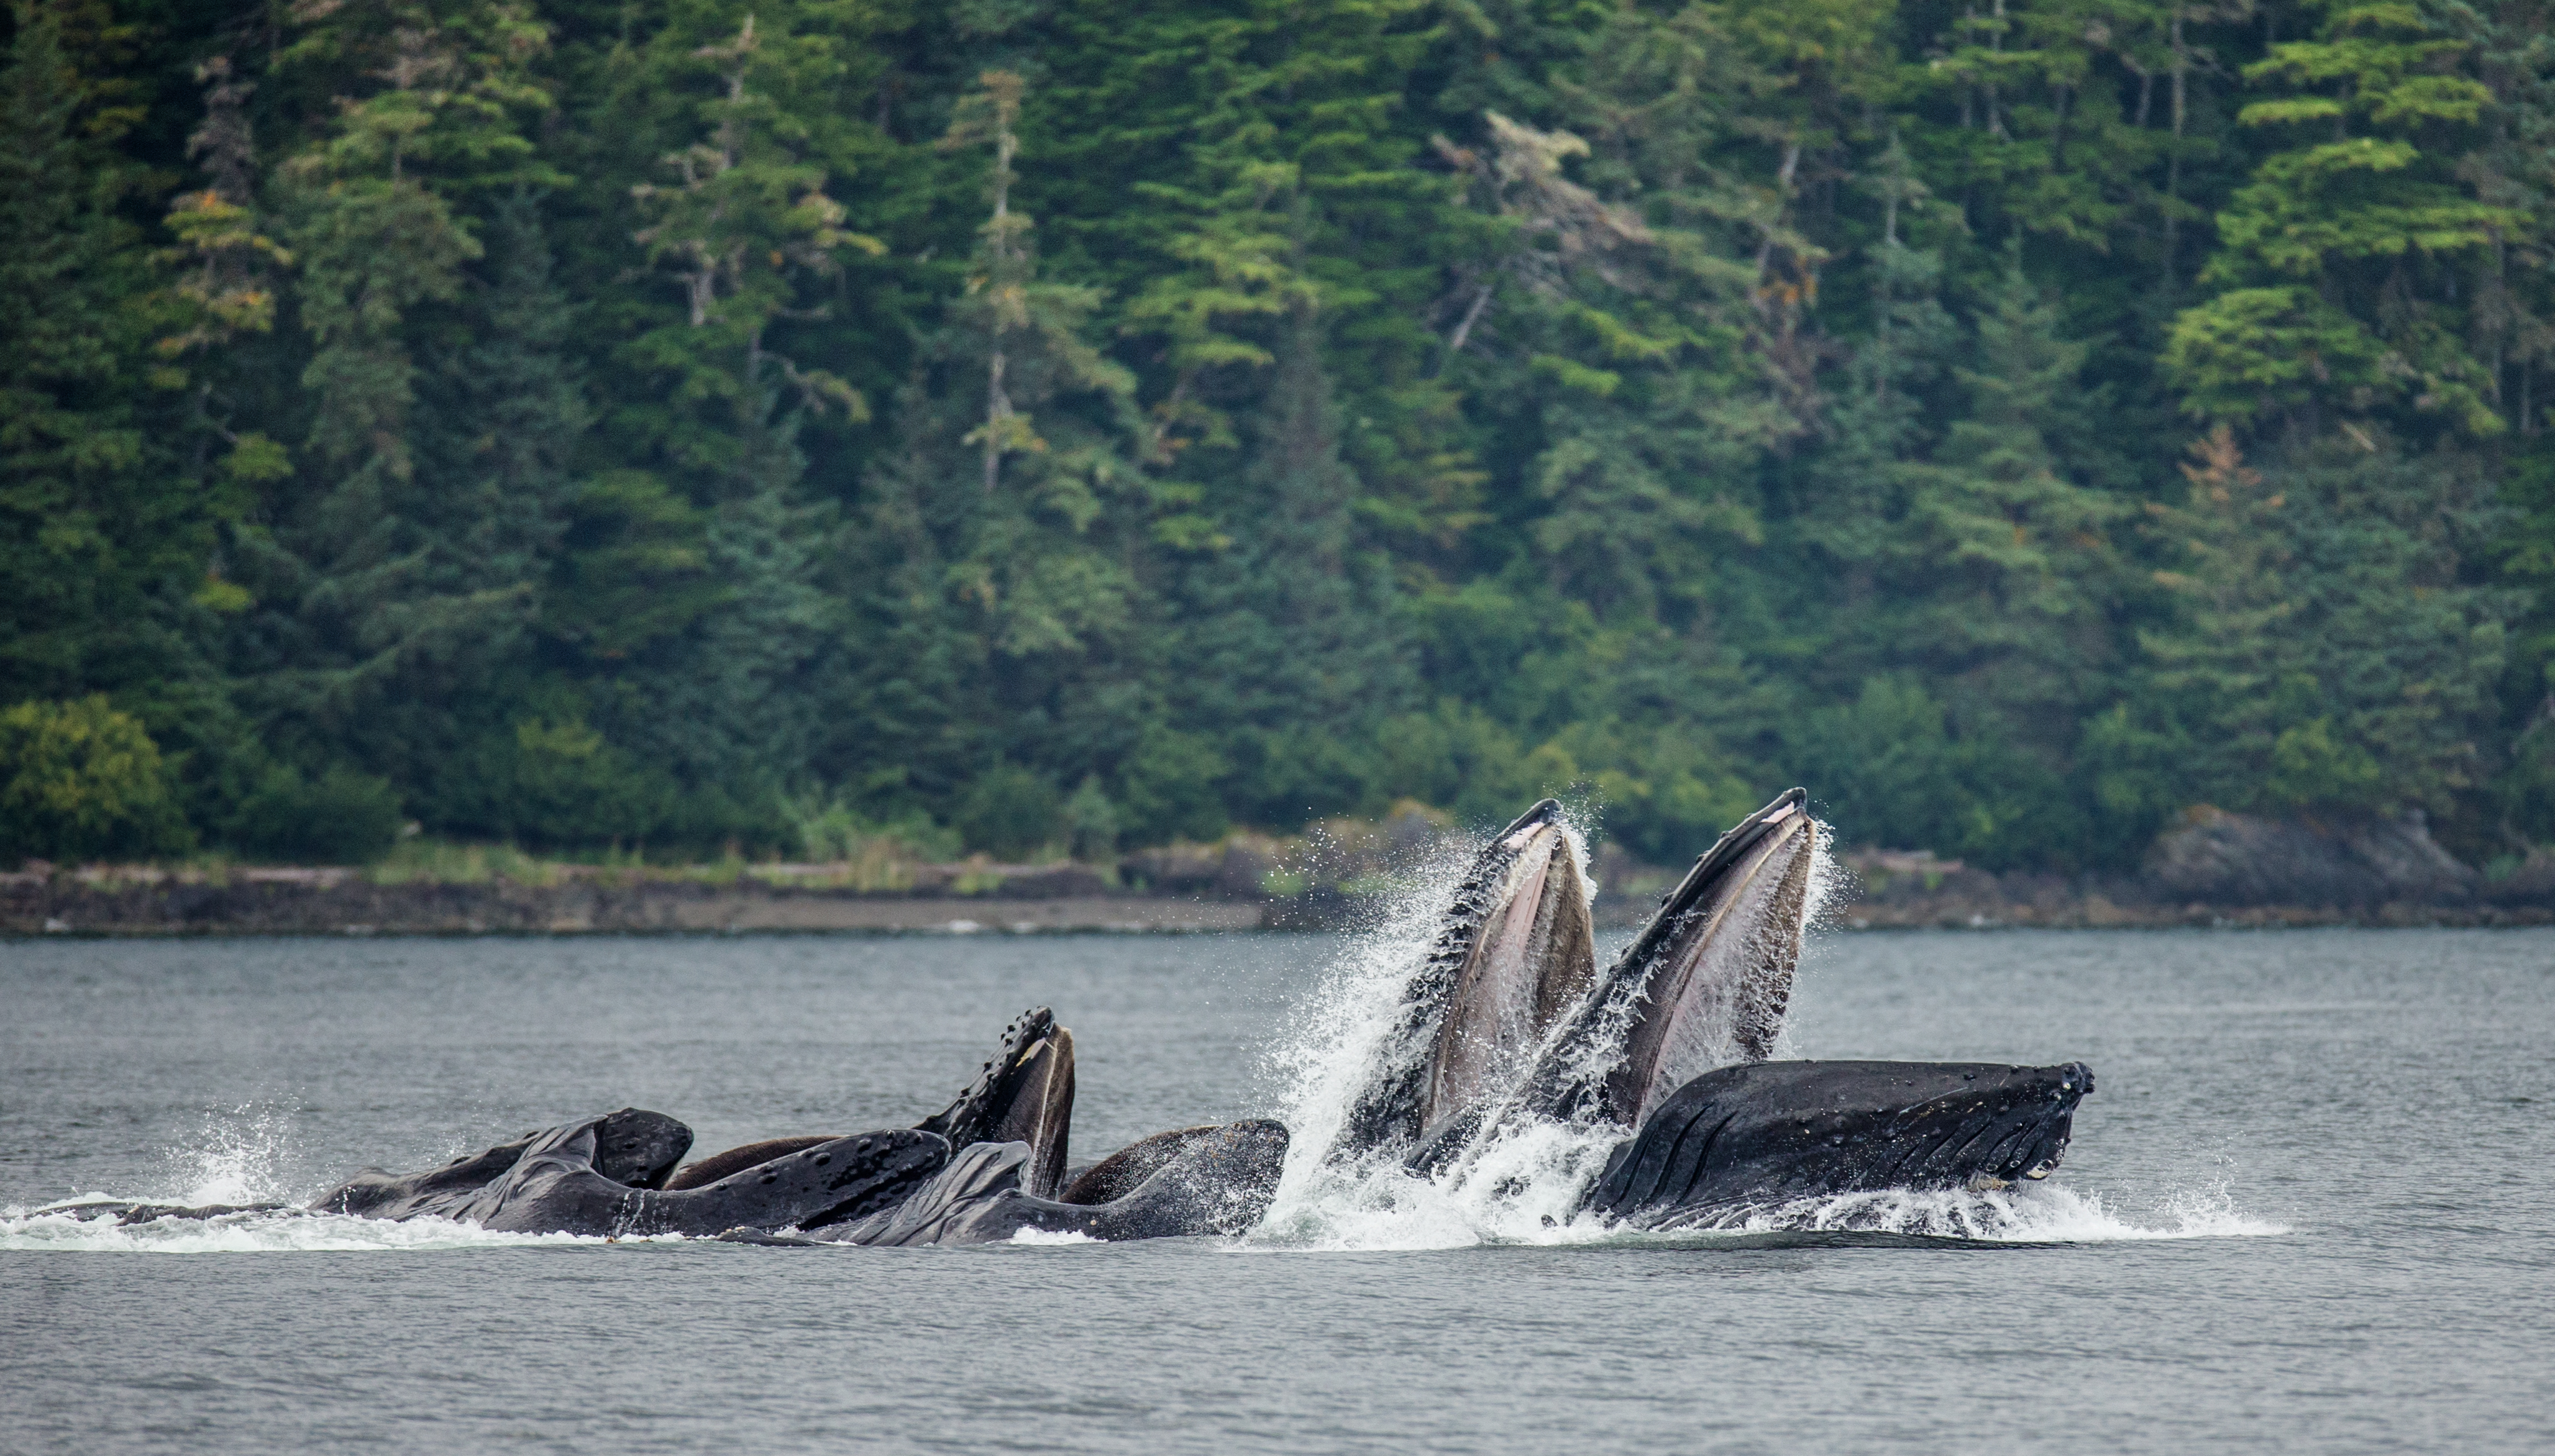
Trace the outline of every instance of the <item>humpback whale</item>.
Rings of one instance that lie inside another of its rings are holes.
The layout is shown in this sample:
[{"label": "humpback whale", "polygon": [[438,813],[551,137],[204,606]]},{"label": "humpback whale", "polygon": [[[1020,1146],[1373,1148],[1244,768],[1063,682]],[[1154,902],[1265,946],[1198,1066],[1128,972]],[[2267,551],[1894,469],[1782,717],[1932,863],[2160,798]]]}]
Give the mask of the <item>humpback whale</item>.
[{"label": "humpback whale", "polygon": [[[1283,1127],[1266,1120],[1178,1130],[1142,1141],[1068,1179],[1067,1150],[1074,1085],[1073,1035],[1041,1006],[1007,1026],[995,1053],[948,1106],[908,1129],[764,1140],[683,1164],[691,1131],[664,1114],[628,1108],[526,1136],[424,1172],[401,1175],[368,1169],[311,1201],[309,1210],[392,1220],[441,1216],[498,1231],[639,1237],[674,1234],[788,1244],[953,1244],[1010,1239],[1025,1229],[1113,1240],[1240,1232],[1259,1219],[1274,1192],[1288,1141]],[[177,1215],[181,1210],[143,1206],[126,1210],[126,1219]]]},{"label": "humpback whale", "polygon": [[[2059,1162],[2094,1075],[2081,1061],[2054,1065],[1776,1060],[1807,920],[1815,910],[1820,828],[1795,788],[1740,821],[1700,856],[1622,951],[1598,968],[1580,848],[1553,800],[1539,802],[1485,843],[1452,893],[1426,952],[1404,982],[1328,1146],[1301,1150],[1327,1166],[1451,1177],[1521,1129],[1558,1124],[1613,1146],[1603,1168],[1576,1196],[1583,1215],[1635,1228],[1703,1227],[1788,1200],[1890,1189],[1991,1189],[2047,1177]],[[946,1107],[908,1128],[767,1139],[686,1162],[693,1135],[672,1117],[632,1107],[559,1125],[413,1174],[365,1170],[306,1205],[308,1211],[395,1220],[441,1216],[503,1231],[620,1236],[683,1235],[789,1247],[983,1244],[1034,1232],[1108,1240],[1241,1234],[1268,1214],[1291,1151],[1288,1129],[1266,1119],[1170,1130],[1078,1168],[1068,1158],[1076,1064],[1073,1033],[1040,1006],[1006,1026],[994,1054]],[[84,1204],[130,1222],[245,1211]]]},{"label": "humpback whale", "polygon": [[2046,1177],[2057,1164],[2094,1076],[2081,1062],[2033,1068],[1964,1063],[1774,1061],[1814,896],[1820,829],[1795,788],[1740,821],[1699,858],[1623,950],[1599,973],[1586,934],[1563,928],[1586,919],[1574,843],[1554,829],[1559,806],[1540,803],[1485,846],[1453,896],[1427,960],[1406,982],[1396,1025],[1327,1156],[1340,1163],[1395,1156],[1418,1176],[1454,1170],[1504,1136],[1535,1123],[1560,1123],[1617,1138],[1611,1160],[1581,1205],[1602,1218],[1642,1227],[1685,1227],[1794,1198],[1885,1189],[1983,1189]]},{"label": "humpback whale", "polygon": [[1979,1191],[2048,1176],[2066,1147],[2074,1107],[2093,1087],[2092,1071],[2081,1063],[2037,1068],[1981,1064],[1849,1061],[1762,1061],[1716,1069],[1680,1087],[1617,1150],[1589,1201],[1601,1213],[1657,1228],[1699,1223],[1731,1210],[1800,1198],[1869,1191],[1963,1187]]},{"label": "humpback whale", "polygon": [[1594,972],[1592,931],[1586,882],[1556,801],[1547,797],[1492,838],[1471,862],[1453,895],[1426,956],[1405,986],[1373,1074],[1355,1098],[1344,1121],[1337,1154],[1452,1138],[1472,1130],[1487,1099],[1540,1043],[1555,1017],[1584,994]]}]

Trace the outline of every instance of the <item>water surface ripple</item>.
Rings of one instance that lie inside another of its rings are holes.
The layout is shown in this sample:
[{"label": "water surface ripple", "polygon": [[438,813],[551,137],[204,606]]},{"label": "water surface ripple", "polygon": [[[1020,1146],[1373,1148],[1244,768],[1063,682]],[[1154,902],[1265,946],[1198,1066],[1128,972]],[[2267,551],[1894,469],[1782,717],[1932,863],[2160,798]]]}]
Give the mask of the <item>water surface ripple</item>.
[{"label": "water surface ripple", "polygon": [[1046,1002],[1077,1031],[1079,1154],[1184,1123],[1302,1109],[1306,1008],[1335,1012],[1349,947],[1332,936],[0,941],[0,1452],[295,1449],[745,1451],[886,1447],[1093,1451],[1657,1450],[2542,1450],[2555,1443],[2555,931],[1833,935],[1814,943],[1795,998],[1796,1055],[2092,1062],[2102,1079],[2053,1185],[2004,1196],[1844,1200],[1740,1231],[1625,1239],[1417,1191],[1387,1206],[1299,1196],[1248,1241],[797,1252],[676,1241],[616,1245],[312,1217],[107,1229],[27,1210],[81,1192],[201,1202],[308,1197],[361,1163],[419,1167],[536,1127],[629,1103],[676,1114],[709,1150],[761,1136],[909,1124],[946,1099],[1014,1012]]}]

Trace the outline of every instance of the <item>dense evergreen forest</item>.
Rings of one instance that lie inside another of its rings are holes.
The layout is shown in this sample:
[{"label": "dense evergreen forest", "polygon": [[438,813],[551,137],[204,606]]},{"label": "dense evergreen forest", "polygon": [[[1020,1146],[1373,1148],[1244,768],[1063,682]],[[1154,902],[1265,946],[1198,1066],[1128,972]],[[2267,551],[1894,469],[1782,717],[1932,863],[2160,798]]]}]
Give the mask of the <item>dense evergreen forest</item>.
[{"label": "dense evergreen forest", "polygon": [[403,829],[565,852],[837,854],[865,834],[1018,857],[1291,827],[1411,797],[1478,821],[1574,789],[1637,856],[1674,861],[1780,786],[1806,782],[1848,840],[1935,850],[1993,868],[2125,866],[2179,809],[2426,814],[2444,843],[2480,863],[2555,838],[2555,454],[2546,425],[2555,367],[2555,6],[2528,0],[16,0],[0,106],[0,855],[367,857]]}]

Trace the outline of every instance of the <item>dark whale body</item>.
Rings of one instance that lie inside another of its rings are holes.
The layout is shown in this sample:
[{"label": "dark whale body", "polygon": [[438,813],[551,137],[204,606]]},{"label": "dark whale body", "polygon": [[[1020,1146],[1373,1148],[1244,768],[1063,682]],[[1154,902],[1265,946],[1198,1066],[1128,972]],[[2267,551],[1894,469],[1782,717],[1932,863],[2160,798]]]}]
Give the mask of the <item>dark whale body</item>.
[{"label": "dark whale body", "polygon": [[454,1216],[450,1211],[507,1177],[536,1145],[577,1128],[590,1129],[590,1168],[600,1176],[625,1189],[660,1188],[692,1142],[689,1130],[675,1120],[651,1112],[626,1107],[614,1113],[514,1140],[424,1172],[400,1175],[369,1168],[309,1203],[312,1210],[396,1221],[424,1215]]},{"label": "dark whale body", "polygon": [[801,1238],[732,1233],[734,1242],[811,1246],[838,1244],[883,1247],[1007,1242],[1025,1231],[1084,1237],[1109,1242],[1169,1237],[1242,1234],[1261,1219],[1276,1191],[1289,1142],[1285,1129],[1275,1122],[1256,1120],[1215,1128],[1182,1131],[1145,1176],[1107,1201],[1078,1202],[1042,1197],[1026,1190],[1034,1156],[1027,1143],[977,1144],[963,1151],[941,1171],[897,1204],[865,1217],[814,1229]]},{"label": "dark whale body", "polygon": [[[1176,1130],[1124,1149],[1065,1184],[1066,1148],[1074,1086],[1072,1035],[1038,1007],[1007,1026],[995,1054],[949,1106],[912,1127],[842,1136],[766,1139],[684,1165],[690,1130],[665,1115],[633,1108],[572,1122],[412,1175],[366,1170],[313,1201],[308,1210],[391,1220],[441,1216],[496,1231],[621,1237],[728,1235],[752,1242],[902,1245],[992,1242],[1034,1230],[1111,1240],[1233,1233],[1257,1221],[1273,1196],[1286,1147],[1285,1129],[1270,1121]],[[133,1209],[147,1217],[183,1216],[185,1210]]]},{"label": "dark whale body", "polygon": [[660,1186],[692,1139],[687,1127],[660,1113],[627,1109],[566,1124],[419,1174],[402,1176],[366,1171],[312,1202],[313,1210],[397,1221],[428,1216],[471,1222],[493,1231],[640,1237],[666,1234],[714,1235],[739,1226],[798,1227],[862,1216],[903,1194],[946,1164],[949,1145],[935,1134],[900,1129],[827,1140],[695,1186],[671,1191]]},{"label": "dark whale body", "polygon": [[[1583,1208],[1638,1228],[1687,1227],[1788,1200],[1889,1189],[1989,1188],[2048,1176],[2066,1148],[2076,1107],[2094,1084],[2082,1063],[2028,1069],[1999,1064],[1769,1060],[1779,1041],[1814,892],[1820,829],[1796,788],[1740,821],[1705,852],[1602,973],[1585,936],[1551,935],[1521,897],[1578,883],[1574,844],[1535,838],[1558,806],[1540,803],[1484,848],[1452,898],[1429,957],[1406,982],[1397,1028],[1328,1156],[1348,1163],[1387,1153],[1415,1176],[1444,1176],[1507,1133],[1555,1122],[1622,1137]],[[1445,1028],[1494,1022],[1472,1000],[1497,988],[1472,974],[1477,966],[1520,966],[1509,982],[1537,988],[1528,1038],[1455,1106],[1423,1095],[1444,1083]],[[1515,871],[1539,850],[1555,861],[1529,882]],[[1435,1030],[1434,1059],[1410,1051]]]},{"label": "dark whale body", "polygon": [[653,1190],[616,1182],[594,1166],[592,1146],[596,1119],[556,1128],[539,1138],[505,1175],[436,1213],[493,1231],[630,1237],[666,1235],[712,1236],[737,1227],[810,1227],[868,1214],[901,1198],[948,1162],[947,1141],[931,1133],[903,1128],[845,1137],[746,1168],[703,1186],[676,1191]]}]

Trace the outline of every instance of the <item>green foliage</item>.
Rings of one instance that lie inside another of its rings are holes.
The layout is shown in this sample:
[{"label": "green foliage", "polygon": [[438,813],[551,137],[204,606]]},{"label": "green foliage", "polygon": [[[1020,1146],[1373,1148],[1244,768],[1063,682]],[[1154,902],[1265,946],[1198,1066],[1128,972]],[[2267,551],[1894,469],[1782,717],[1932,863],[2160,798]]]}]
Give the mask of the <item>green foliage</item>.
[{"label": "green foliage", "polygon": [[1004,763],[978,776],[959,798],[953,818],[967,849],[1012,862],[1026,860],[1056,839],[1066,828],[1062,798],[1049,781],[1019,766]]},{"label": "green foliage", "polygon": [[1945,708],[1920,682],[1903,677],[1876,677],[1866,682],[1854,702],[1820,711],[1805,722],[1798,755],[1807,781],[1820,785],[1821,809],[1851,841],[1925,845],[1949,852],[1973,852],[1993,840],[1998,824],[1991,802],[2003,768],[2004,744],[1953,738]]},{"label": "green foliage", "polygon": [[[1636,854],[1677,862],[1772,789],[1805,781],[1846,834],[2008,866],[2123,866],[2193,802],[2274,811],[2426,807],[2482,854],[2555,834],[2544,732],[2555,513],[2545,409],[2555,324],[2555,52],[2540,2],[2006,0],[1966,7],[1767,0],[1076,0],[936,7],[836,0],[403,0],[243,12],[96,0],[19,0],[0,75],[0,703],[111,700],[166,750],[164,802],[205,841],[258,854],[363,859],[414,814],[426,841],[503,840],[557,853],[811,855],[889,888],[921,856],[1111,851],[1386,810],[1405,795],[1488,824],[1543,791],[1578,794]],[[163,853],[183,834],[128,816],[106,853]]]},{"label": "green foliage", "polygon": [[1231,822],[1219,785],[1230,772],[1228,762],[1204,736],[1158,727],[1147,731],[1121,769],[1122,798],[1127,814],[1127,824],[1139,842],[1158,843],[1180,838],[1209,842],[1223,835]]},{"label": "green foliage", "polygon": [[515,726],[511,754],[499,752],[488,765],[491,780],[505,790],[493,808],[494,827],[508,838],[543,847],[642,843],[657,833],[673,814],[677,787],[581,721],[527,718]]},{"label": "green foliage", "polygon": [[51,0],[12,6],[10,51],[0,68],[0,701],[126,689],[193,667],[161,602],[206,583],[211,523],[220,508],[152,439],[171,414],[149,343],[155,325],[154,271],[124,208],[150,179],[121,145],[138,119],[119,69],[129,63],[130,30],[95,4]]},{"label": "green foliage", "polygon": [[1064,800],[1060,810],[1070,852],[1075,858],[1090,861],[1105,861],[1117,850],[1122,817],[1095,776],[1087,776],[1073,793]]},{"label": "green foliage", "polygon": [[2147,701],[2192,736],[2188,782],[2208,800],[2231,806],[2445,807],[2477,784],[2487,760],[2476,735],[2489,712],[2516,600],[2506,591],[2459,582],[2456,565],[2496,523],[2499,513],[2466,462],[2453,455],[2407,460],[2389,440],[2338,441],[2303,453],[2274,471],[2249,468],[2224,428],[2195,448],[2187,504],[2151,513],[2183,558],[2182,569],[2159,573],[2188,615],[2146,638]]},{"label": "green foliage", "polygon": [[405,821],[399,796],[387,780],[338,765],[311,779],[289,765],[272,766],[239,804],[223,828],[223,839],[256,857],[292,862],[330,865],[365,865],[391,852]]},{"label": "green foliage", "polygon": [[0,711],[0,858],[13,862],[30,857],[64,860],[171,853],[189,848],[194,839],[178,808],[160,751],[138,720],[111,707],[104,694],[63,702],[27,701]]},{"label": "green foliage", "polygon": [[2218,217],[2219,247],[2200,279],[2229,289],[2176,320],[2164,361],[2203,418],[2245,420],[2319,404],[2355,416],[2404,406],[2479,437],[2502,429],[2491,360],[2478,360],[2459,326],[2453,292],[2437,283],[2520,227],[2516,212],[2477,195],[2472,173],[2461,178],[2457,152],[2496,97],[2485,82],[2461,71],[2470,48],[2413,5],[2331,0],[2309,8],[2318,18],[2314,39],[2277,44],[2243,73],[2272,95],[2242,107],[2239,124],[2277,133],[2285,145],[2263,159]]}]

